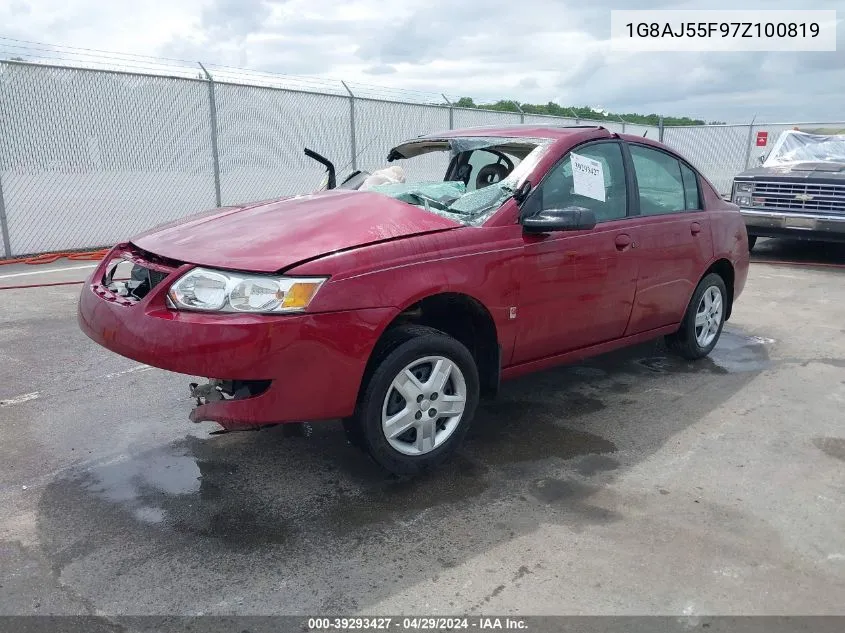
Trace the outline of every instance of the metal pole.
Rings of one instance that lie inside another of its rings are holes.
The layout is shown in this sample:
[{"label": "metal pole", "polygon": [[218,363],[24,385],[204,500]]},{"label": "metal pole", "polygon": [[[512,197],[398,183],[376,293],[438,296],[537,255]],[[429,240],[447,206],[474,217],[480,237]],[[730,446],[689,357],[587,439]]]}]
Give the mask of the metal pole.
[{"label": "metal pole", "polygon": [[519,103],[515,101],[511,101],[516,107],[520,114],[520,123],[523,124],[525,120],[525,114],[521,107]]},{"label": "metal pole", "polygon": [[[5,257],[11,257],[11,248],[5,204],[2,185],[2,160],[0,160],[0,235],[2,236],[3,252]],[[0,132],[0,144],[2,144],[4,138],[8,138],[10,130]],[[0,159],[4,158],[2,152],[0,152]],[[0,121],[4,120],[0,117]]]},{"label": "metal pole", "polygon": [[617,117],[622,124],[622,133],[625,133],[626,126],[626,122],[621,116],[617,116]]},{"label": "metal pole", "polygon": [[205,74],[208,81],[209,93],[210,121],[213,165],[215,196],[216,207],[222,207],[219,157],[218,146],[218,134],[216,100],[215,95],[214,82],[213,78],[201,62],[197,62]]},{"label": "metal pole", "polygon": [[350,100],[350,118],[351,140],[352,169],[353,171],[357,170],[356,128],[355,105],[355,99],[354,95],[345,82],[341,81],[342,84],[348,93]]},{"label": "metal pole", "polygon": [[449,115],[449,128],[450,130],[454,129],[454,114],[453,105],[451,101],[445,96],[442,92],[441,95],[444,99],[448,105]]},{"label": "metal pole", "polygon": [[751,155],[751,145],[753,137],[754,122],[756,119],[756,112],[749,126],[749,130],[747,142],[747,146],[744,165],[743,170],[748,169]]},{"label": "metal pole", "polygon": [[658,126],[659,130],[659,136],[658,140],[662,143],[663,142],[664,134],[664,120],[663,115],[659,116]]},{"label": "metal pole", "polygon": [[3,248],[5,257],[11,257],[11,247],[4,201],[2,185],[2,178],[0,178],[0,231],[2,235]]}]

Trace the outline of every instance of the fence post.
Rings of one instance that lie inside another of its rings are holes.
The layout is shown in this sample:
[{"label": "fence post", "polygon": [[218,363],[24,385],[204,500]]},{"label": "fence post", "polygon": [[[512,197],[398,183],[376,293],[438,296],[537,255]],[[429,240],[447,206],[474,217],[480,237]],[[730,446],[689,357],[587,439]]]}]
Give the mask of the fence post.
[{"label": "fence post", "polygon": [[453,105],[451,101],[445,96],[442,92],[441,95],[444,99],[448,105],[449,119],[449,128],[450,130],[454,129],[454,114]]},{"label": "fence post", "polygon": [[519,103],[515,101],[511,101],[516,107],[520,114],[520,123],[524,125],[525,118],[525,114],[521,107]]},{"label": "fence post", "polygon": [[754,123],[756,119],[756,114],[755,114],[749,126],[749,131],[747,141],[747,145],[744,165],[743,170],[748,169],[751,155],[751,146],[753,135]]},{"label": "fence post", "polygon": [[357,170],[356,126],[355,107],[355,97],[354,95],[345,82],[341,81],[343,86],[349,95],[350,103],[350,118],[351,140],[351,147],[352,169],[353,171]]},{"label": "fence post", "polygon": [[0,233],[2,233],[3,251],[5,257],[11,257],[11,247],[4,199],[3,195],[2,180],[2,173],[0,173]]},{"label": "fence post", "polygon": [[[3,153],[0,151],[0,237],[2,240],[4,257],[11,257],[11,246],[9,234],[5,203],[3,192],[2,179]],[[0,132],[0,144],[2,144],[4,139],[9,137],[10,130],[4,130]],[[6,118],[0,118],[1,123]]]},{"label": "fence post", "polygon": [[662,115],[659,118],[658,124],[659,136],[658,140],[662,143],[663,142],[664,134],[664,119]]},{"label": "fence post", "polygon": [[217,113],[215,91],[213,78],[201,62],[197,62],[203,71],[208,81],[209,91],[210,124],[211,132],[212,154],[214,178],[215,198],[216,206],[221,208],[222,204],[220,174],[218,144]]}]

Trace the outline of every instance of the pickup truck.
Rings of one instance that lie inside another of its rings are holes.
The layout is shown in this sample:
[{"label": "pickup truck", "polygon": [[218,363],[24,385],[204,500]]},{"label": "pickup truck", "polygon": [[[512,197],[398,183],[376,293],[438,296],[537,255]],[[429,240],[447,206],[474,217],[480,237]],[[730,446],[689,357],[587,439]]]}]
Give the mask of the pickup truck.
[{"label": "pickup truck", "polygon": [[767,156],[761,157],[761,166],[736,175],[732,189],[732,201],[739,207],[747,228],[749,249],[753,248],[758,237],[771,237],[825,241],[845,241],[845,134],[816,134],[789,129],[780,135]]}]

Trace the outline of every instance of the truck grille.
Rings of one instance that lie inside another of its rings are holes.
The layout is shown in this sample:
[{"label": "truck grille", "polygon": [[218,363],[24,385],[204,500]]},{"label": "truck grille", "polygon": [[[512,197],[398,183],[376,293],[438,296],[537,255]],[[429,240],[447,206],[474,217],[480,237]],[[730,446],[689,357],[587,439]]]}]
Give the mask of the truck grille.
[{"label": "truck grille", "polygon": [[769,209],[828,214],[845,214],[845,184],[829,184],[790,182],[755,182],[752,197],[752,206]]}]

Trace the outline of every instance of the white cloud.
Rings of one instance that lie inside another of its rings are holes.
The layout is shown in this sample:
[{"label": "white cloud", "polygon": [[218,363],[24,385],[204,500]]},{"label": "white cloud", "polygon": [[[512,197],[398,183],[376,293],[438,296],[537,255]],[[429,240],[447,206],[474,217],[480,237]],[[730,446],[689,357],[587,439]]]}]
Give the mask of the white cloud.
[{"label": "white cloud", "polygon": [[[613,53],[608,47],[610,8],[734,8],[729,0],[705,3],[646,0],[580,2],[573,0],[486,0],[483,4],[450,0],[354,0],[350,2],[322,0],[153,0],[142,2],[87,0],[16,0],[0,7],[0,36],[64,45],[169,57],[287,74],[310,75],[453,96],[473,96],[477,101],[505,98],[544,103],[554,99],[565,105],[601,104],[610,111],[688,115],[711,120],[785,119],[797,120],[842,118],[839,106],[845,98],[845,26],[839,21],[839,51],[832,53],[687,53]],[[742,8],[795,8],[788,0],[752,0]],[[836,8],[837,1],[804,0],[802,8]],[[0,41],[0,54],[14,56],[13,43]]]}]

